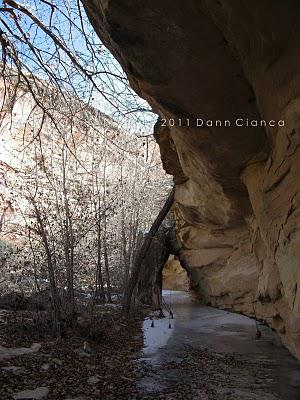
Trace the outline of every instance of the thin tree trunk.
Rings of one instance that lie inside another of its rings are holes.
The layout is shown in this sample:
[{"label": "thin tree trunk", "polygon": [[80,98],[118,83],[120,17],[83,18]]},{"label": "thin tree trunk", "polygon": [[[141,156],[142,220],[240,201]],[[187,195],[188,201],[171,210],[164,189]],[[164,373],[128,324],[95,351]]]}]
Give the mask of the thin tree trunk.
[{"label": "thin tree trunk", "polygon": [[66,165],[67,161],[64,150],[62,155],[63,161],[63,175],[62,184],[64,203],[65,220],[64,239],[64,244],[65,260],[67,280],[67,289],[69,310],[69,317],[71,317],[71,322],[73,322],[75,315],[75,308],[74,285],[74,239],[72,221],[70,210],[67,190],[66,183]]},{"label": "thin tree trunk", "polygon": [[[104,258],[105,272],[106,276],[107,292],[107,301],[110,302],[112,301],[111,294],[111,286],[110,275],[108,257],[107,245],[106,240],[107,240],[106,236],[106,233],[105,234],[103,244]],[[106,230],[104,231],[106,232]]]},{"label": "thin tree trunk", "polygon": [[32,242],[31,235],[31,231],[32,230],[28,229],[28,236],[30,247],[32,253],[33,259],[34,274],[35,290],[39,292],[40,292],[40,287],[38,282],[37,273],[37,268],[36,257],[34,249]]},{"label": "thin tree trunk", "polygon": [[109,263],[108,259],[107,238],[107,212],[106,193],[107,189],[106,180],[106,165],[107,167],[106,151],[107,139],[105,135],[105,148],[104,161],[103,176],[103,180],[104,184],[103,189],[104,190],[103,195],[104,216],[103,221],[104,234],[103,241],[104,262],[106,279],[107,291],[107,301],[110,302],[112,301],[111,296],[111,283],[110,278]]},{"label": "thin tree trunk", "polygon": [[124,299],[123,308],[126,314],[129,315],[131,303],[132,296],[138,280],[143,260],[147,252],[156,233],[167,215],[173,204],[174,200],[175,186],[174,186],[169,195],[165,203],[152,225],[136,255],[135,258],[132,271],[127,289]]},{"label": "thin tree trunk", "polygon": [[48,273],[49,277],[50,285],[50,289],[52,300],[53,309],[54,315],[54,325],[56,332],[59,332],[59,325],[61,317],[60,312],[60,303],[56,283],[55,277],[55,273],[52,260],[51,252],[48,241],[47,234],[45,230],[40,212],[34,200],[32,198],[31,201],[35,210],[35,214],[41,234],[43,243],[47,258]]},{"label": "thin tree trunk", "polygon": [[97,277],[96,291],[98,295],[99,293],[100,300],[101,302],[105,302],[105,296],[103,278],[102,274],[101,257],[101,225],[100,204],[99,206],[98,218],[97,225],[97,274],[96,279]]},{"label": "thin tree trunk", "polygon": [[124,268],[124,280],[123,284],[124,290],[125,291],[128,284],[129,276],[129,271],[130,267],[128,253],[126,243],[125,221],[124,209],[122,209],[121,223],[121,227],[122,247],[123,262]]}]

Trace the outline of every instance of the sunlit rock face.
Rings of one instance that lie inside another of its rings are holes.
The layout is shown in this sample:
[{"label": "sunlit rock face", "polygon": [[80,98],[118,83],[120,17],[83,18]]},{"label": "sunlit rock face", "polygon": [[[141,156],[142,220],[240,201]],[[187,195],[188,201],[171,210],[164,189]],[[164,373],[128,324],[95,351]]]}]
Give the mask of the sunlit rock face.
[{"label": "sunlit rock face", "polygon": [[[223,308],[229,308],[264,319],[280,333],[284,342],[294,354],[300,357],[300,161],[300,26],[299,22],[300,4],[295,0],[280,2],[261,0],[254,3],[247,0],[205,0],[199,1],[153,0],[147,4],[143,1],[84,0],[91,21],[99,35],[124,67],[133,88],[148,101],[163,120],[156,126],[156,137],[161,149],[163,163],[167,172],[174,175],[176,186],[175,216],[177,225],[177,235],[182,245],[180,256],[190,275],[192,284],[204,302]],[[198,119],[230,121],[230,126],[197,126]],[[266,126],[251,126],[251,120],[266,121]],[[243,120],[243,126],[237,126],[236,119]]]},{"label": "sunlit rock face", "polygon": [[185,291],[189,291],[189,280],[187,275],[187,271],[182,267],[178,258],[173,255],[170,255],[163,269],[162,274],[162,288],[166,290]]}]

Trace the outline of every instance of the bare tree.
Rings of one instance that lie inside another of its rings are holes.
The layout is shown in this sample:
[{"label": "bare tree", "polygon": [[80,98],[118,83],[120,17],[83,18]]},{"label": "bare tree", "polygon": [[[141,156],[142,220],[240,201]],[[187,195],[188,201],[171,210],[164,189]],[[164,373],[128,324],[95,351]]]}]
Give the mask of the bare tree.
[{"label": "bare tree", "polygon": [[[157,148],[150,133],[154,116],[148,105],[131,90],[122,69],[103,45],[92,28],[79,1],[35,0],[23,3],[12,0],[5,0],[0,10],[0,42],[2,50],[1,77],[0,91],[3,96],[0,113],[1,132],[6,134],[8,141],[15,140],[16,149],[9,149],[12,167],[16,165],[18,173],[6,170],[12,193],[7,194],[7,200],[16,205],[15,214],[22,214],[22,221],[11,223],[4,234],[8,237],[18,234],[23,240],[22,246],[33,258],[35,286],[41,288],[49,282],[56,326],[65,311],[73,320],[76,312],[75,292],[81,289],[93,291],[103,301],[111,301],[113,291],[128,284],[130,271],[138,266],[139,252],[135,258],[138,232],[147,230],[163,195],[164,176],[160,169],[160,163]],[[61,302],[60,298],[66,289],[67,302]],[[44,266],[47,270],[48,278],[44,278]]]},{"label": "bare tree", "polygon": [[150,229],[147,233],[141,245],[136,254],[132,271],[124,300],[124,309],[127,315],[129,314],[133,292],[138,280],[139,275],[141,268],[142,262],[147,252],[156,233],[170,210],[172,206],[174,201],[174,197],[175,187],[173,187],[164,205],[157,216]]}]

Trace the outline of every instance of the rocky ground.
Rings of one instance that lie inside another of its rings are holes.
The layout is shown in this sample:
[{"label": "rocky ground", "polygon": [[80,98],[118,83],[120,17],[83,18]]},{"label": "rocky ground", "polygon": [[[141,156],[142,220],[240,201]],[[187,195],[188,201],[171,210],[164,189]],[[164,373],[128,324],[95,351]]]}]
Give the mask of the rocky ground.
[{"label": "rocky ground", "polygon": [[144,380],[140,388],[140,393],[128,398],[140,400],[160,399],[167,400],[192,400],[190,399],[213,400],[278,400],[283,398],[272,392],[269,387],[272,378],[270,361],[262,356],[260,362],[251,360],[251,358],[235,354],[221,354],[205,348],[200,348],[192,346],[183,346],[181,353],[178,353],[178,360],[155,366],[148,365],[148,369],[147,373],[148,379]]},{"label": "rocky ground", "polygon": [[84,351],[84,336],[81,332],[70,330],[64,332],[64,336],[60,339],[54,338],[42,327],[37,325],[37,312],[21,311],[16,312],[6,311],[1,312],[0,335],[0,400],[33,398],[37,399],[44,398],[55,400],[83,399],[87,400],[100,399],[125,399],[134,392],[135,382],[135,356],[142,346],[141,315],[137,315],[128,327],[125,323],[118,308],[112,308],[101,313],[102,332],[98,332],[98,336],[88,342],[88,350]]},{"label": "rocky ground", "polygon": [[[240,354],[235,352],[217,351],[205,346],[201,338],[196,342],[185,344],[186,340],[182,339],[180,343],[170,344],[159,348],[160,362],[153,362],[142,353],[143,341],[142,323],[144,312],[137,313],[129,325],[126,324],[118,307],[100,307],[97,314],[101,329],[93,339],[89,339],[87,349],[84,345],[85,338],[81,330],[67,330],[61,339],[56,339],[47,333],[47,329],[37,325],[37,312],[27,311],[0,311],[0,400],[37,399],[60,400],[146,400],[154,399],[171,400],[281,400],[300,399],[293,391],[288,394],[286,388],[277,390],[274,375],[275,360],[263,353],[257,357],[251,357],[248,353]],[[159,326],[156,319],[155,327]]]}]

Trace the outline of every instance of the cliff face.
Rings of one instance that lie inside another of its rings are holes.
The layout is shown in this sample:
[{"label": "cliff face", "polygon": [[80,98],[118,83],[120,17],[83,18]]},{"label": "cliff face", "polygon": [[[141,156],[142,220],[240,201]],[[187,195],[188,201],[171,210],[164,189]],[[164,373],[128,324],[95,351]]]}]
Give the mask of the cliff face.
[{"label": "cliff face", "polygon": [[[90,19],[98,34],[124,67],[133,88],[151,104],[153,108],[167,122],[156,125],[156,136],[161,148],[162,158],[166,171],[174,175],[176,185],[175,210],[178,237],[182,245],[180,256],[190,275],[192,284],[198,291],[203,301],[222,308],[230,308],[263,318],[281,334],[283,340],[293,353],[300,357],[300,134],[300,27],[299,23],[300,5],[296,0],[285,1],[261,0],[254,3],[247,0],[188,0],[184,3],[174,0],[159,1],[85,0],[84,3]],[[197,119],[229,121],[231,126],[197,126]],[[251,120],[266,120],[266,126],[251,127]],[[236,118],[242,119],[243,126],[236,126]],[[279,126],[278,120],[284,120],[284,126]]]},{"label": "cliff face", "polygon": [[163,269],[162,274],[162,288],[166,290],[170,290],[189,291],[189,280],[187,275],[187,271],[182,267],[179,260],[174,255],[170,255]]}]

